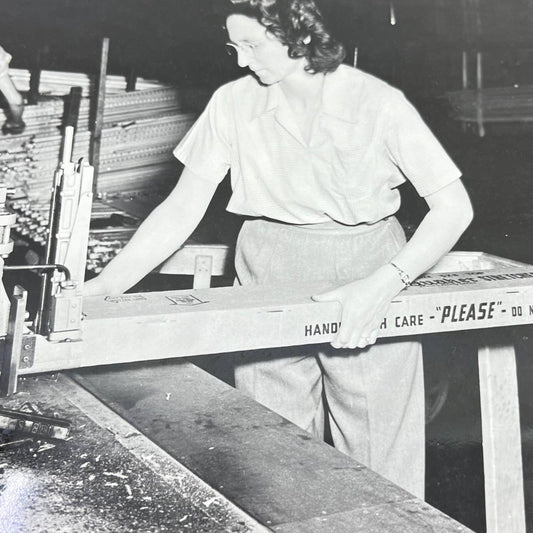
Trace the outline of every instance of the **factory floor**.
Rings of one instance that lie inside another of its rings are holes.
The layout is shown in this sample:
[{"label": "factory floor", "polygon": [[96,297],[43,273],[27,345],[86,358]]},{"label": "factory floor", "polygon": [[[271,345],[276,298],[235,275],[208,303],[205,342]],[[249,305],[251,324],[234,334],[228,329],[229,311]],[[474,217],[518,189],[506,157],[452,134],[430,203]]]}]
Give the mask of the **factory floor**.
[{"label": "factory floor", "polygon": [[[43,414],[56,421],[60,415],[68,428],[59,438],[50,439],[45,431],[34,425],[31,431],[3,430],[0,439],[0,515],[1,531],[12,533],[42,533],[48,531],[71,533],[82,531],[107,532],[148,532],[247,533],[254,527],[254,521],[180,464],[174,461],[135,428],[109,409],[66,374],[32,376],[20,381],[17,394],[1,401],[2,416],[24,412],[32,417]],[[123,382],[121,391],[129,388]]]}]

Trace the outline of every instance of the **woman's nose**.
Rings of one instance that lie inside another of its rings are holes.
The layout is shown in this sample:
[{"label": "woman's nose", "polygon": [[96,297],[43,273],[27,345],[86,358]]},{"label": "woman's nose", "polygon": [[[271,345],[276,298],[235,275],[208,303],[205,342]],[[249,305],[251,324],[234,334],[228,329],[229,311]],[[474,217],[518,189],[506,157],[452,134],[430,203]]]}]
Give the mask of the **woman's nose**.
[{"label": "woman's nose", "polygon": [[239,67],[243,68],[248,66],[249,64],[249,55],[245,52],[239,49],[237,49],[237,62],[239,66]]}]

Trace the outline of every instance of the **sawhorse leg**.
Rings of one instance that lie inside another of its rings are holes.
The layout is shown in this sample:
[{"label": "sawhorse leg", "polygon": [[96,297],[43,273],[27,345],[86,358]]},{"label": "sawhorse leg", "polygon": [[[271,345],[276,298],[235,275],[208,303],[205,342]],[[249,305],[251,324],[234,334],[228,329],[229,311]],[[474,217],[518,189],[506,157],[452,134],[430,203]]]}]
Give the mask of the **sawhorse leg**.
[{"label": "sawhorse leg", "polygon": [[496,331],[484,331],[478,353],[483,447],[487,533],[502,533],[506,532],[526,533],[525,516],[519,407],[515,351],[513,343],[507,331],[500,329]]},{"label": "sawhorse leg", "polygon": [[213,259],[211,256],[202,255],[198,255],[195,260],[195,265],[193,283],[193,288],[196,289],[209,288],[211,283]]}]

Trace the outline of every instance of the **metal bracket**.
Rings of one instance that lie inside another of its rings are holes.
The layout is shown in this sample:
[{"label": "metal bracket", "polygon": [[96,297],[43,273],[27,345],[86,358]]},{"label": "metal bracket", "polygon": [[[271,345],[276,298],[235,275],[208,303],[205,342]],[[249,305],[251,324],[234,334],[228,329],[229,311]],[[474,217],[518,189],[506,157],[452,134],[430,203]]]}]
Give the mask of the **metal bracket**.
[{"label": "metal bracket", "polygon": [[[19,364],[19,369],[25,369],[33,367],[35,358],[36,342],[36,337],[33,333],[29,333],[24,335],[22,341],[22,345]],[[5,352],[5,347],[6,339],[1,337],[0,342],[0,368],[3,360],[3,355]]]},{"label": "metal bracket", "polygon": [[36,344],[36,336],[32,334],[23,336],[22,343],[20,358],[20,363],[19,368],[22,369],[31,368],[34,364]]},{"label": "metal bracket", "polygon": [[0,397],[10,396],[16,392],[18,375],[23,346],[24,321],[26,309],[27,293],[22,287],[17,285],[14,289],[13,297],[11,303],[8,327],[0,376]]}]

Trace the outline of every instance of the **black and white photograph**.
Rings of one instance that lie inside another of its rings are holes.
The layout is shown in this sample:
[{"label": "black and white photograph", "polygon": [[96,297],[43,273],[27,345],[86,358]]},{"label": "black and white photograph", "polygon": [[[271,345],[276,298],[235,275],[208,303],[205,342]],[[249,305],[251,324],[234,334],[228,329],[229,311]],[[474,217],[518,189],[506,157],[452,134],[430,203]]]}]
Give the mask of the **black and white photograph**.
[{"label": "black and white photograph", "polygon": [[0,0],[0,531],[11,533],[141,532],[200,533],[533,533],[533,172],[533,0]]}]

